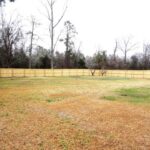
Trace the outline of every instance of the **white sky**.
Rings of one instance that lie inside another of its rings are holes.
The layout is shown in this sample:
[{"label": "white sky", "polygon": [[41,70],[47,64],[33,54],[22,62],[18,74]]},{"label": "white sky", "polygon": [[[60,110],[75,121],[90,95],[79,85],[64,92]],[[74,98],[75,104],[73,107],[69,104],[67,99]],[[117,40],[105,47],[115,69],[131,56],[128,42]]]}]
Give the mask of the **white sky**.
[{"label": "white sky", "polygon": [[[114,47],[115,39],[118,39],[132,35],[135,41],[139,43],[136,52],[140,52],[142,49],[143,42],[150,42],[150,0],[70,0],[67,12],[61,24],[57,29],[58,32],[63,26],[64,21],[69,20],[74,24],[78,33],[79,33],[77,38],[78,42],[82,41],[82,52],[87,55],[91,55],[99,48],[104,49],[102,50],[107,50],[108,53],[112,53]],[[6,8],[10,12],[16,8],[16,13],[19,13],[22,17],[27,19],[31,14],[36,16],[41,24],[38,32],[42,35],[47,33],[46,28],[47,24],[44,20],[44,16],[39,12],[39,10],[44,13],[42,5],[40,1],[47,1],[45,0],[16,0],[15,4],[7,5]],[[55,11],[57,16],[61,15],[62,10],[62,6],[64,6],[64,0],[57,0],[57,4]],[[43,40],[45,41],[44,46],[48,49],[48,37],[44,36]],[[61,44],[56,48],[61,51],[65,49]]]}]

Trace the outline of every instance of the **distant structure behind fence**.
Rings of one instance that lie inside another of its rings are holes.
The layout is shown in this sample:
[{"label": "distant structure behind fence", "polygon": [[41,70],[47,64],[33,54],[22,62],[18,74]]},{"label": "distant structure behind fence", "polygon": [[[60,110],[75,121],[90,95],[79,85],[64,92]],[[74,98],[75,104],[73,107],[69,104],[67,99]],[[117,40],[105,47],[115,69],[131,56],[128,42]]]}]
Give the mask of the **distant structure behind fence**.
[{"label": "distant structure behind fence", "polygon": [[[0,69],[0,77],[53,77],[70,76],[92,76],[91,71],[88,69],[10,69],[6,69],[2,68],[4,69]],[[150,79],[150,71],[148,70],[107,70],[105,76],[110,77],[115,77],[132,78],[149,79]],[[101,71],[102,70],[96,70],[94,76],[102,76]]]}]

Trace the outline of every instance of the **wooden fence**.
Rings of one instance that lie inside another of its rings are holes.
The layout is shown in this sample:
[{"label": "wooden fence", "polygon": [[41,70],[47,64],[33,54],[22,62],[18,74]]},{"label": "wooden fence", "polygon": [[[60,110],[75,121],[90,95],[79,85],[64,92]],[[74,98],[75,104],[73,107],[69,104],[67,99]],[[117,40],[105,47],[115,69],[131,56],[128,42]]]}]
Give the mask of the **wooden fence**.
[{"label": "wooden fence", "polygon": [[107,72],[107,76],[118,77],[129,78],[133,78],[146,79],[150,79],[150,70],[108,70]]},{"label": "wooden fence", "polygon": [[62,76],[90,76],[90,71],[87,69],[0,69],[0,77],[45,77]]},{"label": "wooden fence", "polygon": [[[0,69],[0,77],[45,77],[62,76],[91,76],[91,74],[90,70],[86,69],[12,69],[8,68],[10,69]],[[134,78],[146,79],[150,78],[150,71],[148,70],[107,70],[107,72],[105,76],[112,77],[117,77]],[[95,76],[101,76],[101,74],[100,70],[96,70],[95,72]]]}]

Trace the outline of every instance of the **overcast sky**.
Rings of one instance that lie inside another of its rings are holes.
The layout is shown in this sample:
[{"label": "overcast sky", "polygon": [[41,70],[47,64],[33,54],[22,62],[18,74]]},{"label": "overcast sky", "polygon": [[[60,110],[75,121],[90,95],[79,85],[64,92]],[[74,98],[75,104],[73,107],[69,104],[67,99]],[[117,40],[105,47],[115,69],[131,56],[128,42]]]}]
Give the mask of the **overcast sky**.
[{"label": "overcast sky", "polygon": [[[63,24],[65,20],[70,20],[75,26],[78,32],[77,41],[77,48],[79,42],[82,41],[82,52],[87,55],[91,55],[99,48],[104,49],[102,50],[107,50],[108,53],[112,53],[115,43],[115,39],[119,39],[130,36],[134,36],[134,41],[139,42],[137,52],[141,51],[143,42],[150,42],[150,8],[149,10],[150,4],[150,0],[70,0],[68,4],[68,9],[66,14],[63,20],[61,26],[60,24],[57,30],[58,31],[63,28]],[[6,7],[8,12],[14,11],[24,18],[28,18],[31,14],[36,16],[41,24],[40,28],[38,32],[43,36],[42,33],[46,33],[46,27],[47,25],[42,14],[44,11],[41,1],[47,1],[45,0],[16,0],[15,4],[7,5]],[[57,0],[57,5],[55,10],[56,18],[60,15],[64,7],[65,0]],[[44,38],[45,43],[45,47],[49,48],[48,47],[48,39],[47,35]],[[63,50],[63,47],[61,43],[57,48]]]}]

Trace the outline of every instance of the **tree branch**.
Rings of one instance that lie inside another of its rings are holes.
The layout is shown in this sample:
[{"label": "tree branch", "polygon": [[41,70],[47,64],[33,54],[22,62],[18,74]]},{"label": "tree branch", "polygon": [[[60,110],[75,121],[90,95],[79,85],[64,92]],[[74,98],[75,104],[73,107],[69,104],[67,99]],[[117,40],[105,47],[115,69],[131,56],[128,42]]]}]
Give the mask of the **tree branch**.
[{"label": "tree branch", "polygon": [[63,31],[64,30],[61,30],[58,36],[54,45],[54,51],[55,49],[57,44]]},{"label": "tree branch", "polygon": [[67,5],[62,15],[55,25],[54,24],[54,28],[60,23],[64,16],[66,12],[67,8]]}]

